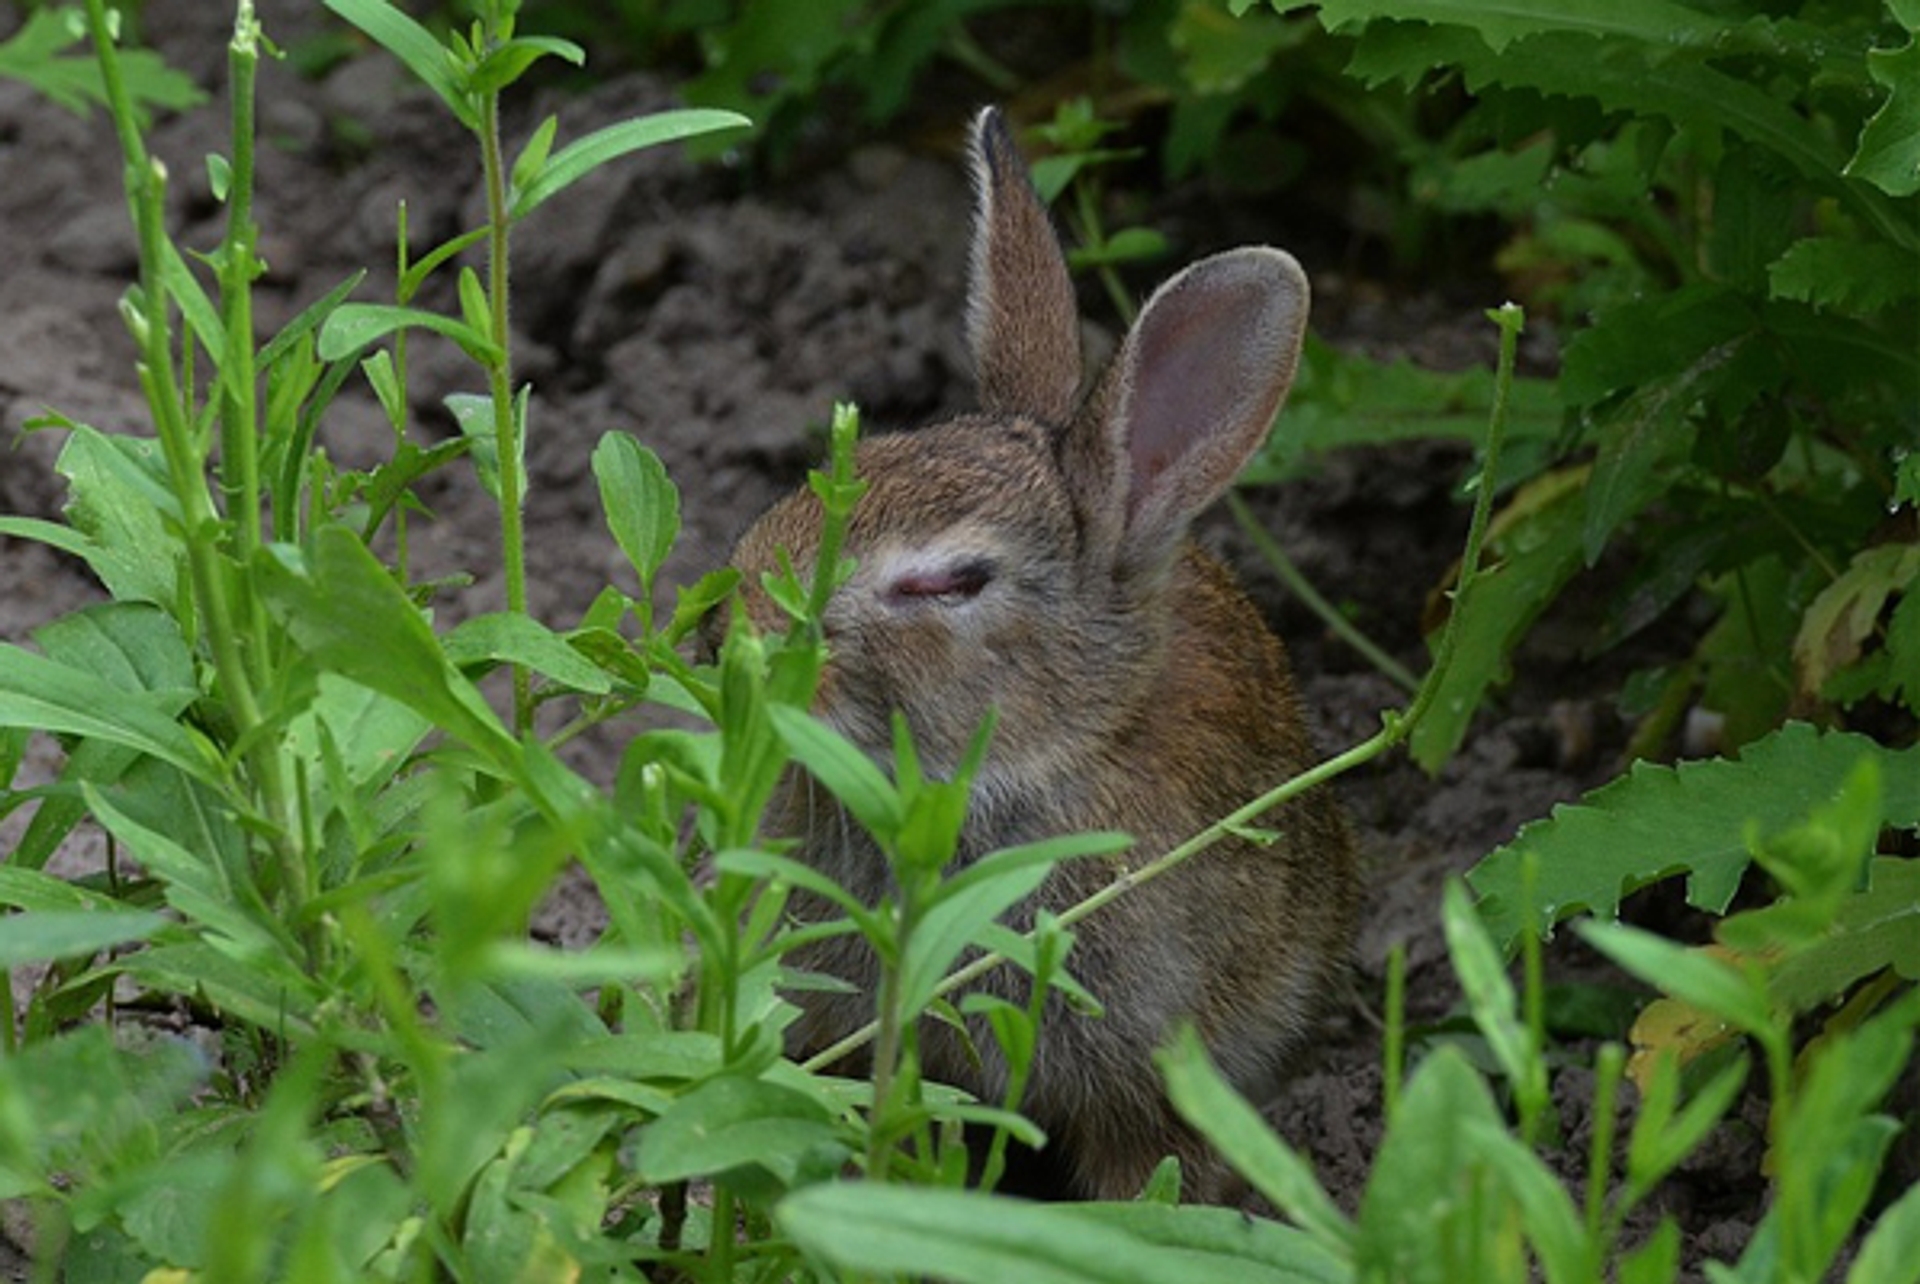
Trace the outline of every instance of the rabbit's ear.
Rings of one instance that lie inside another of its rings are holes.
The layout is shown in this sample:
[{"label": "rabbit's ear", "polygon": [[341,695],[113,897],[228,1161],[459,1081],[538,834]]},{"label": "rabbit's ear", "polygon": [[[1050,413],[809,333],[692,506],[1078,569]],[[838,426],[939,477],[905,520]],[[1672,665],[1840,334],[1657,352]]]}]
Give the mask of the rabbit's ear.
[{"label": "rabbit's ear", "polygon": [[1192,264],[1152,295],[1079,420],[1063,441],[1062,462],[1091,534],[1128,563],[1155,563],[1173,553],[1193,517],[1224,492],[1263,440],[1293,380],[1308,311],[1309,293],[1306,277],[1292,256],[1271,248],[1249,246]]},{"label": "rabbit's ear", "polygon": [[1060,246],[1001,113],[988,107],[977,117],[972,135],[977,207],[971,258],[967,327],[983,410],[1024,415],[1052,424],[1064,424],[1073,412],[1082,375],[1076,299]]}]

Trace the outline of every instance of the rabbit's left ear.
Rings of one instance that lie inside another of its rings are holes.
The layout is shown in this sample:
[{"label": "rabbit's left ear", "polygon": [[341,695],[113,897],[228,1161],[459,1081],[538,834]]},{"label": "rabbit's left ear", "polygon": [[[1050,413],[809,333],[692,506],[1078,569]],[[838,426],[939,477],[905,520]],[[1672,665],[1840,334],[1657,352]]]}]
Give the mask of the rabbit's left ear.
[{"label": "rabbit's left ear", "polygon": [[1192,518],[1225,491],[1263,441],[1293,380],[1308,314],[1309,290],[1305,275],[1291,256],[1276,249],[1250,246],[1194,263],[1153,294],[1081,416],[1062,443],[1062,462],[1089,530],[1111,548],[1117,559],[1137,565],[1157,564],[1176,550]]},{"label": "rabbit's left ear", "polygon": [[1003,116],[992,107],[979,114],[972,133],[977,205],[971,261],[967,327],[982,408],[988,412],[1024,415],[1052,425],[1063,425],[1073,413],[1083,375],[1076,298],[1059,243],[1045,209],[1032,186]]}]

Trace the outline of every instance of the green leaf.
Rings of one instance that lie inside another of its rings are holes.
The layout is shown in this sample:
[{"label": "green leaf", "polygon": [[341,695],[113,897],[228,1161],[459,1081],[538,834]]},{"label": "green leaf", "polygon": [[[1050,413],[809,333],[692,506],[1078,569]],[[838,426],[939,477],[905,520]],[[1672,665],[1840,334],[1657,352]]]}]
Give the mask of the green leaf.
[{"label": "green leaf", "polygon": [[1870,314],[1920,296],[1920,253],[1894,245],[1832,237],[1809,237],[1798,240],[1767,269],[1771,296],[1802,301],[1818,307],[1829,307],[1854,315]]},{"label": "green leaf", "polygon": [[432,273],[449,260],[470,247],[486,239],[490,229],[484,225],[460,234],[437,246],[426,255],[410,264],[398,283],[396,297],[404,302],[414,297]]},{"label": "green leaf", "polygon": [[1866,53],[1868,71],[1873,80],[1888,90],[1888,96],[1862,130],[1855,153],[1846,163],[1844,174],[1869,183],[1892,197],[1908,197],[1920,191],[1920,39],[1910,39],[1903,48],[1888,50],[1875,49]]},{"label": "green leaf", "polygon": [[498,363],[501,350],[484,332],[462,321],[421,309],[391,305],[349,303],[341,305],[323,322],[318,341],[318,352],[323,360],[334,361],[349,357],[390,334],[406,328],[425,328],[452,340],[472,359],[483,364]]},{"label": "green leaf", "polygon": [[511,189],[518,192],[532,182],[546,166],[558,129],[558,116],[550,114],[544,118],[524,145],[514,162],[510,174]]},{"label": "green leaf", "polygon": [[108,914],[126,912],[127,907],[115,898],[80,886],[63,878],[8,863],[0,866],[0,904],[30,912]]},{"label": "green leaf", "polygon": [[1881,1213],[1862,1243],[1846,1278],[1846,1284],[1920,1284],[1920,1182],[1912,1185]]},{"label": "green leaf", "polygon": [[679,495],[657,455],[628,434],[612,430],[602,436],[591,457],[608,528],[639,577],[643,596],[650,596],[656,574],[672,549],[680,530]]},{"label": "green leaf", "polygon": [[1050,862],[999,867],[995,876],[974,880],[958,893],[946,892],[924,913],[910,939],[905,957],[901,961],[901,1011],[918,1012],[933,1001],[938,984],[966,948],[976,942],[984,928],[997,920],[1004,911],[1033,892],[1051,872]]},{"label": "green leaf", "polygon": [[84,910],[31,912],[0,917],[0,969],[11,969],[28,964],[66,958],[87,957],[113,947],[148,939],[168,922],[163,916],[149,912]]},{"label": "green leaf", "polygon": [[1390,1279],[1408,1284],[1447,1284],[1488,1277],[1487,1260],[1507,1218],[1501,1201],[1472,1197],[1481,1167],[1468,1140],[1471,1128],[1500,1128],[1503,1121],[1487,1087],[1456,1046],[1442,1046],[1420,1064],[1401,1095],[1395,1115],[1376,1156],[1355,1227],[1356,1273],[1362,1279]]},{"label": "green leaf", "polygon": [[115,599],[172,603],[182,574],[184,550],[177,533],[181,521],[179,506],[167,483],[157,441],[108,435],[83,425],[75,425],[54,466],[68,481],[67,521],[89,541],[81,554]]},{"label": "green leaf", "polygon": [[480,124],[477,106],[453,55],[422,26],[386,0],[325,0],[328,8],[351,23],[399,59],[444,101],[455,117],[468,129],[477,131]]},{"label": "green leaf", "polygon": [[199,696],[193,658],[174,618],[145,602],[111,602],[92,605],[38,627],[33,637],[49,659],[110,682],[126,692],[159,696],[168,710],[176,714]]},{"label": "green leaf", "polygon": [[1763,978],[1749,975],[1725,959],[1622,924],[1585,921],[1577,925],[1583,939],[1630,973],[1664,992],[1751,1035],[1762,1035],[1772,1030],[1775,1019]]},{"label": "green leaf", "polygon": [[609,125],[570,144],[554,154],[525,188],[517,188],[510,198],[510,218],[517,222],[546,200],[596,168],[633,151],[729,129],[750,128],[752,121],[735,111],[700,108],[689,108],[658,113]]},{"label": "green leaf", "polygon": [[242,961],[203,942],[151,947],[132,956],[124,966],[125,973],[139,983],[159,991],[186,996],[208,1004],[226,1016],[245,1021],[263,1031],[280,1036],[312,1033],[311,1020],[321,999],[313,984],[290,968],[263,969],[256,960]]},{"label": "green leaf", "polygon": [[1880,757],[1885,823],[1898,827],[1920,824],[1920,748],[1892,751],[1863,736],[1818,730],[1803,723],[1792,723],[1745,747],[1739,760],[1710,759],[1666,767],[1637,761],[1627,775],[1587,795],[1579,805],[1557,807],[1550,819],[1524,826],[1514,840],[1479,862],[1467,877],[1480,899],[1482,916],[1496,940],[1509,947],[1524,928],[1520,883],[1521,853],[1531,849],[1538,857],[1534,926],[1543,933],[1580,910],[1611,917],[1625,894],[1666,877],[1686,873],[1688,902],[1715,915],[1724,911],[1750,861],[1748,833],[1776,833],[1800,821],[1838,790],[1863,755]]},{"label": "green leaf", "polygon": [[375,557],[350,532],[328,525],[316,534],[310,567],[291,561],[291,549],[273,549],[256,564],[267,600],[293,636],[324,667],[405,704],[503,766],[518,763],[519,747],[475,687],[452,666],[418,609]]},{"label": "green leaf", "polygon": [[[1285,408],[1262,449],[1242,475],[1243,485],[1283,480],[1306,472],[1316,454],[1344,447],[1433,438],[1482,441],[1495,395],[1493,372],[1482,368],[1447,374],[1423,370],[1404,360],[1382,363],[1338,351],[1309,334]],[[1515,379],[1509,404],[1507,447],[1550,442],[1561,433],[1563,410],[1555,381],[1533,378]]]},{"label": "green leaf", "polygon": [[1166,30],[1167,43],[1180,55],[1181,70],[1188,86],[1200,96],[1234,94],[1265,69],[1277,51],[1299,42],[1299,30],[1268,15],[1252,21],[1235,17],[1206,0],[1186,0]]},{"label": "green leaf", "polygon": [[1228,1163],[1283,1214],[1298,1224],[1317,1246],[1346,1259],[1354,1250],[1354,1227],[1315,1177],[1310,1163],[1284,1141],[1254,1106],[1234,1091],[1215,1068],[1194,1030],[1183,1028],[1170,1045],[1156,1055],[1156,1062],[1166,1079],[1169,1098],[1179,1115],[1204,1135]]},{"label": "green leaf", "polygon": [[1507,974],[1504,959],[1483,926],[1462,882],[1450,878],[1444,888],[1442,918],[1450,956],[1474,1021],[1521,1104],[1521,1118],[1530,1118],[1530,1112],[1546,1106],[1544,1051],[1535,1048],[1527,1028],[1519,1019],[1517,995]]},{"label": "green leaf", "polygon": [[1170,244],[1163,234],[1149,228],[1131,227],[1117,231],[1097,245],[1076,248],[1068,253],[1069,267],[1075,272],[1096,267],[1151,261],[1163,257],[1169,252]]},{"label": "green leaf", "polygon": [[[65,56],[62,51],[87,38],[87,22],[78,7],[60,5],[30,7],[22,24],[0,46],[0,77],[23,81],[69,112],[82,113],[92,103],[106,103],[105,91],[97,59],[88,52]],[[119,53],[121,73],[136,113],[144,126],[149,106],[183,111],[205,101],[205,94],[190,77],[167,66],[153,51],[128,49]]]},{"label": "green leaf", "polygon": [[815,1167],[823,1157],[846,1154],[828,1110],[813,1098],[795,1090],[763,1080],[731,1075],[707,1081],[678,1099],[669,1110],[640,1133],[635,1169],[643,1180],[654,1184],[717,1174],[746,1165],[757,1165],[790,1185],[803,1167]]},{"label": "green leaf", "polygon": [[355,271],[326,294],[305,308],[256,354],[255,367],[257,372],[264,373],[309,335],[315,332],[347,298],[366,276],[365,268]]},{"label": "green leaf", "polygon": [[[483,488],[497,502],[502,498],[498,460],[498,436],[495,429],[496,419],[492,397],[483,394],[455,393],[444,398],[444,402],[469,445],[476,474]],[[526,433],[515,433],[515,441],[522,453],[523,475]],[[519,405],[524,407],[528,390],[524,385]]]},{"label": "green leaf", "polygon": [[1920,544],[1889,543],[1866,548],[1855,554],[1844,571],[1824,588],[1807,607],[1793,645],[1793,656],[1803,692],[1819,695],[1833,674],[1859,662],[1866,644],[1880,632],[1882,616],[1890,598],[1909,599],[1920,589]]},{"label": "green leaf", "polygon": [[585,51],[573,42],[553,37],[516,37],[491,48],[469,75],[468,90],[479,95],[496,94],[516,82],[534,62],[543,57],[556,56],[576,66],[584,66],[586,59]]},{"label": "green leaf", "polygon": [[234,820],[206,791],[193,784],[150,771],[130,777],[126,785],[110,792],[85,781],[81,792],[94,819],[162,882],[165,898],[191,925],[214,936],[211,943],[226,954],[264,967],[278,954],[295,952],[290,939],[251,883],[244,841]]},{"label": "green leaf", "polygon": [[1769,984],[1776,1003],[1792,1012],[1809,1012],[1846,991],[1853,983],[1889,968],[1908,980],[1920,980],[1920,860],[1877,858],[1869,862],[1868,888],[1842,900],[1817,940],[1797,950],[1769,973]]},{"label": "green leaf", "polygon": [[[1264,1284],[1341,1279],[1344,1275],[1303,1237],[1229,1210],[1184,1208],[1150,1210],[1130,1203],[1122,1209],[1035,1204],[971,1192],[835,1181],[799,1190],[776,1205],[775,1218],[782,1230],[811,1257],[846,1275],[927,1277],[966,1284],[1189,1284],[1208,1279]],[[1289,1250],[1296,1244],[1301,1252],[1297,1263]]]},{"label": "green leaf", "polygon": [[1436,771],[1456,749],[1488,689],[1508,676],[1511,650],[1581,565],[1585,469],[1548,474],[1522,488],[1493,523],[1488,543],[1501,559],[1474,579],[1463,598],[1454,602],[1456,648],[1427,713],[1415,727],[1410,738],[1410,753],[1428,772]]},{"label": "green leaf", "polygon": [[1660,46],[1709,45],[1724,34],[1721,22],[1688,6],[1664,0],[1614,0],[1604,5],[1569,4],[1562,0],[1324,0],[1319,6],[1320,21],[1330,30],[1382,19],[1458,25],[1475,31],[1496,54],[1520,39],[1545,33],[1562,33],[1609,42],[1654,44]]},{"label": "green leaf", "polygon": [[9,644],[0,644],[0,724],[93,738],[124,746],[160,759],[197,778],[210,781],[219,780],[219,760],[209,745],[173,719],[171,709],[178,706],[164,697],[130,693],[109,682]]},{"label": "green leaf", "polygon": [[1474,1158],[1504,1188],[1548,1281],[1572,1281],[1586,1278],[1591,1267],[1587,1232],[1561,1178],[1549,1170],[1541,1158],[1502,1124],[1473,1119],[1463,1132]]},{"label": "green leaf", "polygon": [[503,612],[472,617],[459,625],[444,638],[443,645],[448,660],[464,669],[492,662],[520,665],[539,673],[569,689],[601,696],[613,690],[608,673],[588,660],[560,636],[529,616]]},{"label": "green leaf", "polygon": [[795,759],[820,781],[853,815],[858,822],[884,844],[891,842],[906,820],[900,794],[882,770],[855,745],[825,723],[800,709],[774,704],[767,711],[775,729]]}]

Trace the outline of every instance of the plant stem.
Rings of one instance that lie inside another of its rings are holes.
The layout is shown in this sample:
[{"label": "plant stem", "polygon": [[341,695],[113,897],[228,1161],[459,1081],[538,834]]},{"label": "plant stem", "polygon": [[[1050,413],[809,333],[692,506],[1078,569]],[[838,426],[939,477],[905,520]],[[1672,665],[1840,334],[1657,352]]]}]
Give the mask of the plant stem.
[{"label": "plant stem", "polygon": [[1606,1192],[1610,1183],[1615,1122],[1615,1101],[1626,1063],[1626,1053],[1620,1045],[1611,1042],[1601,1047],[1597,1060],[1591,1135],[1584,1214],[1590,1250],[1594,1253],[1595,1278],[1599,1278],[1598,1269],[1609,1255],[1605,1221]]},{"label": "plant stem", "polygon": [[1288,590],[1314,613],[1326,626],[1392,681],[1411,694],[1419,689],[1419,679],[1355,625],[1308,581],[1269,532],[1263,528],[1239,492],[1230,490],[1227,501],[1230,512],[1259,553]]},{"label": "plant stem", "polygon": [[[237,743],[250,743],[248,755],[275,826],[286,818],[285,789],[275,746],[266,738],[250,735],[263,722],[247,655],[228,592],[231,583],[219,553],[221,521],[208,485],[205,460],[186,414],[173,366],[167,273],[174,249],[164,230],[165,168],[148,154],[125,83],[102,0],[87,0],[87,14],[106,97],[126,163],[126,186],[138,233],[140,261],[140,300],[127,314],[141,353],[139,372],[181,517],[192,594],[220,687],[231,709]],[[304,876],[281,831],[273,841],[279,851],[284,890],[297,905],[305,899]],[[249,336],[244,371],[227,371],[227,382],[247,381],[251,401],[252,360]],[[265,661],[264,628],[252,648]],[[250,104],[242,117],[251,121]]]},{"label": "plant stem", "polygon": [[[523,515],[522,430],[514,409],[509,320],[509,265],[510,213],[507,206],[507,176],[502,151],[498,92],[489,90],[483,97],[480,134],[488,212],[488,294],[494,342],[498,345],[498,357],[487,366],[494,425],[499,480],[506,604],[509,614],[524,615],[527,610]],[[525,736],[532,726],[533,706],[529,671],[517,662],[510,666],[513,695],[513,724],[517,735]]]}]

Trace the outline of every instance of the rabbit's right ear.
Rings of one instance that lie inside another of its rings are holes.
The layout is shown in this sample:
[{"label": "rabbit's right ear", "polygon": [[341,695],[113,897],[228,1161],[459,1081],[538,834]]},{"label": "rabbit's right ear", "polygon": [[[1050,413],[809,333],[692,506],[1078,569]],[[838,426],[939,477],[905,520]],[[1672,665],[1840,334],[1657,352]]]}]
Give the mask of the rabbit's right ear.
[{"label": "rabbit's right ear", "polygon": [[971,258],[967,327],[982,408],[988,412],[1024,415],[1055,426],[1066,423],[1074,411],[1083,374],[1076,299],[1060,245],[1001,112],[989,106],[977,116],[972,136],[977,206]]},{"label": "rabbit's right ear", "polygon": [[1264,439],[1292,381],[1302,344],[1309,303],[1308,281],[1294,258],[1274,248],[1245,247],[1198,262],[1168,281],[1149,299],[1111,366],[1062,443],[1061,461],[1092,544],[1125,568],[1164,565],[1177,549],[1192,518],[1224,492]]}]

